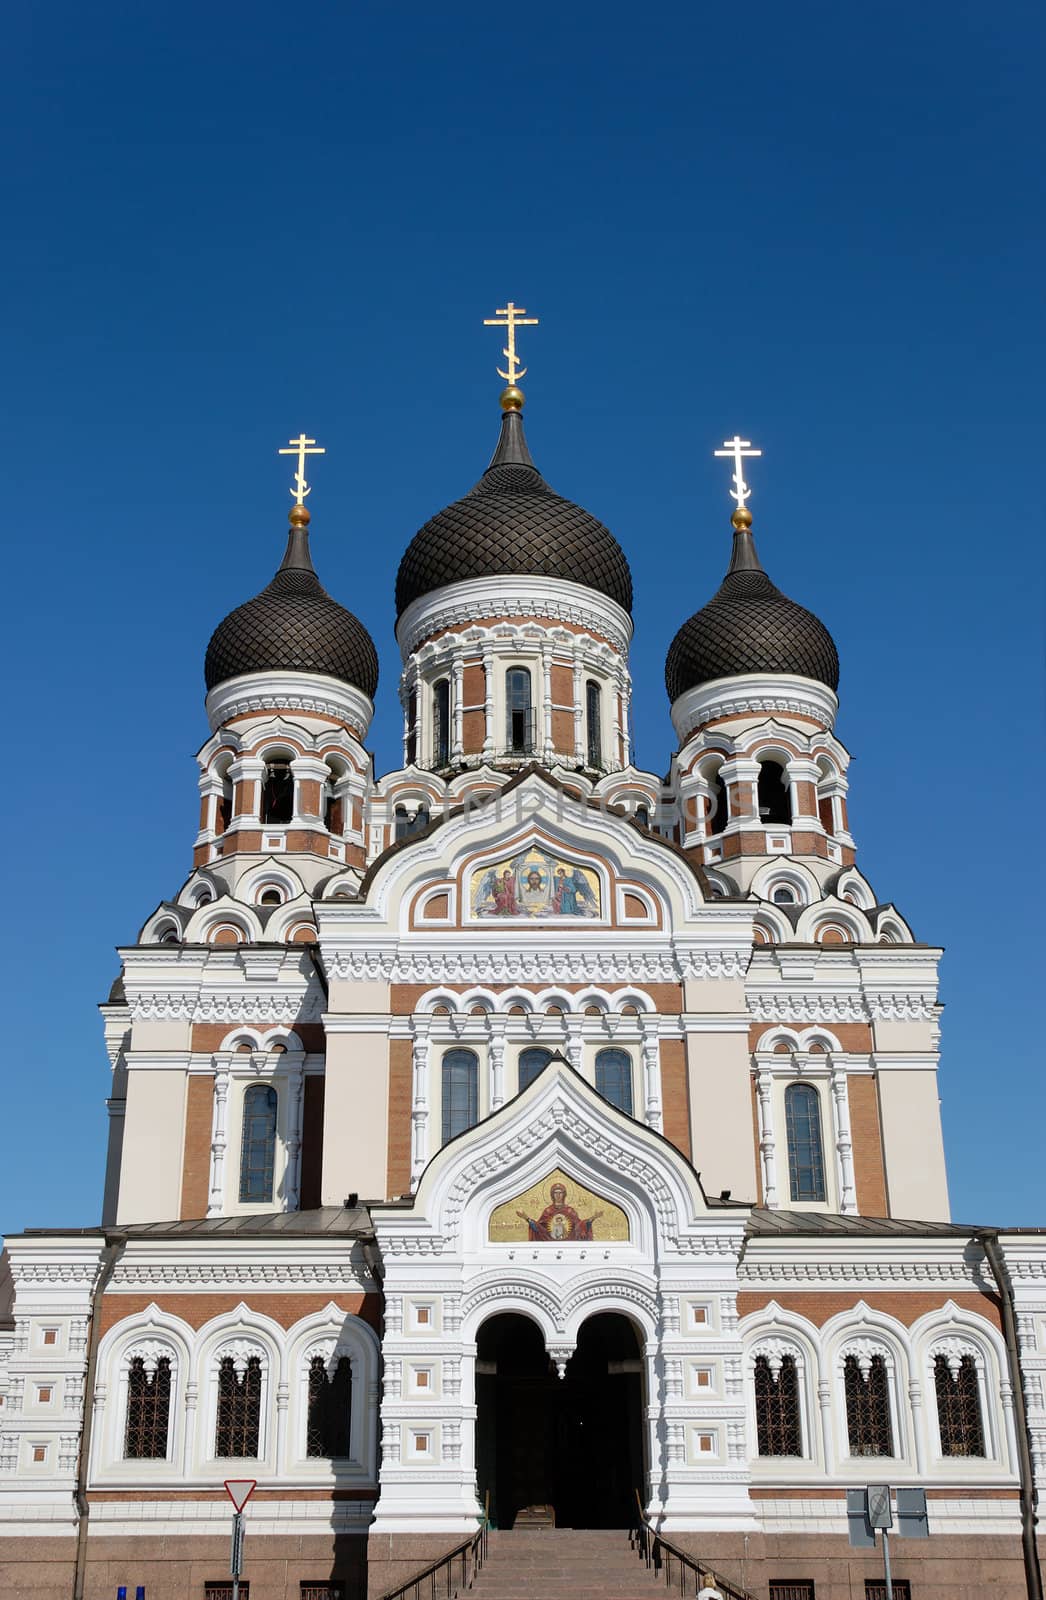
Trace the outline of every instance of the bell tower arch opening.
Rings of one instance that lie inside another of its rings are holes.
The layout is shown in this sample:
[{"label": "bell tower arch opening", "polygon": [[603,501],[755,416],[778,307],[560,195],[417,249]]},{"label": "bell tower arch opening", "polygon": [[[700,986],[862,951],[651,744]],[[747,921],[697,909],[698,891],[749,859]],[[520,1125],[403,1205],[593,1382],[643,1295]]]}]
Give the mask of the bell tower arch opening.
[{"label": "bell tower arch opening", "polygon": [[492,1526],[503,1530],[535,1521],[571,1528],[623,1528],[633,1524],[636,1490],[642,1494],[646,1468],[643,1439],[644,1393],[642,1347],[632,1322],[616,1311],[595,1314],[583,1324],[563,1378],[558,1377],[538,1325],[526,1316],[512,1311],[491,1316],[478,1331],[476,1373],[476,1439],[477,1491],[481,1504],[488,1505]]}]

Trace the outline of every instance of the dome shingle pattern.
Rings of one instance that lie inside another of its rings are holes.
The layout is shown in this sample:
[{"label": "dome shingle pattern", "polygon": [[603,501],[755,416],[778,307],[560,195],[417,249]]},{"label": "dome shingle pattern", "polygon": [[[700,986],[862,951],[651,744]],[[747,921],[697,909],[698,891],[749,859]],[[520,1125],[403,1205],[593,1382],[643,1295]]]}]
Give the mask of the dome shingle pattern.
[{"label": "dome shingle pattern", "polygon": [[477,577],[531,575],[563,579],[598,590],[631,612],[632,584],[627,558],[611,532],[586,510],[554,493],[533,464],[527,449],[518,412],[507,412],[503,419],[501,439],[491,464],[473,490],[429,519],[414,537],[400,562],[396,585],[396,608],[399,617],[414,600],[446,585]]},{"label": "dome shingle pattern", "polygon": [[312,566],[304,527],[292,527],[284,562],[269,585],[257,595],[227,615],[213,633],[206,652],[205,680],[208,691],[226,680],[248,673],[271,671],[295,671],[330,676],[349,683],[373,699],[378,680],[378,658],[372,638],[361,622],[327,594]]},{"label": "dome shingle pattern", "polygon": [[667,652],[666,685],[671,702],[689,689],[716,679],[758,673],[805,677],[823,683],[835,692],[839,679],[839,658],[833,638],[818,617],[783,594],[762,569],[749,531],[741,528],[735,535],[731,567],[715,596],[680,628]]}]

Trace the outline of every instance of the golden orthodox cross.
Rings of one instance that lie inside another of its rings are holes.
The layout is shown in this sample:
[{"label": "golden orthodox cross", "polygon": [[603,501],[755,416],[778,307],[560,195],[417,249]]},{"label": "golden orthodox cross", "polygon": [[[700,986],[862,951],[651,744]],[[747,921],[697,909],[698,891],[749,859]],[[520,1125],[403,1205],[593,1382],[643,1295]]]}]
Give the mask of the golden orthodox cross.
[{"label": "golden orthodox cross", "polygon": [[311,486],[306,483],[304,474],[305,460],[308,455],[325,453],[325,447],[317,447],[314,439],[308,438],[302,433],[295,439],[290,440],[288,447],[281,447],[277,453],[284,455],[295,455],[299,458],[295,478],[295,485],[290,491],[298,505],[302,505],[306,496],[311,492]]},{"label": "golden orthodox cross", "polygon": [[516,307],[510,300],[505,308],[498,308],[494,318],[484,319],[484,326],[507,327],[507,345],[503,351],[508,363],[508,373],[497,369],[499,375],[514,387],[526,374],[527,368],[519,368],[515,345],[515,331],[517,327],[538,325],[538,318],[527,318],[525,308]]},{"label": "golden orthodox cross", "polygon": [[733,439],[724,441],[724,448],[715,450],[714,455],[718,457],[733,458],[735,468],[733,477],[735,488],[728,492],[736,501],[739,508],[744,508],[751,491],[743,476],[743,461],[748,458],[760,457],[762,453],[760,449],[751,449],[751,441],[743,440],[736,433]]}]

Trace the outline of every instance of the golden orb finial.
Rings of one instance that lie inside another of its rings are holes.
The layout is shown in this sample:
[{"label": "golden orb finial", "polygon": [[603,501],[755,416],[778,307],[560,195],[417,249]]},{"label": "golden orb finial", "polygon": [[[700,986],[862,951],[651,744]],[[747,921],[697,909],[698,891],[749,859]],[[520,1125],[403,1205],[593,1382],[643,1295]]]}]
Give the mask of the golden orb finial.
[{"label": "golden orb finial", "polygon": [[292,527],[307,527],[311,520],[311,515],[307,507],[303,504],[295,504],[289,510],[289,521]]},{"label": "golden orb finial", "polygon": [[751,528],[753,520],[751,512],[746,507],[740,506],[732,513],[731,522],[735,530],[739,532],[743,529]]},{"label": "golden orb finial", "polygon": [[525,397],[522,390],[514,384],[510,384],[502,392],[500,396],[500,407],[505,412],[520,412],[523,408]]}]

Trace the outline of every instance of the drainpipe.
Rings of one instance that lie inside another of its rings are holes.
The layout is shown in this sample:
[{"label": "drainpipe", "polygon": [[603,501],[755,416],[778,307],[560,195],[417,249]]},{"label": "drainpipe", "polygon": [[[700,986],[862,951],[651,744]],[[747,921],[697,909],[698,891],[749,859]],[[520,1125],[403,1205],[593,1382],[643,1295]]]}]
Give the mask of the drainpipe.
[{"label": "drainpipe", "polygon": [[1016,1317],[1012,1286],[1002,1258],[998,1230],[979,1230],[974,1237],[982,1247],[1000,1295],[1003,1331],[1007,1352],[1010,1379],[1014,1396],[1015,1426],[1020,1476],[1020,1499],[1022,1526],[1022,1543],[1028,1600],[1043,1600],[1043,1587],[1036,1540],[1036,1516],[1037,1500],[1029,1438],[1026,1405],[1016,1326]]},{"label": "drainpipe", "polygon": [[102,1253],[99,1273],[92,1296],[88,1353],[84,1389],[82,1425],[78,1458],[75,1498],[78,1517],[73,1592],[73,1600],[83,1600],[85,1586],[89,1508],[87,1489],[94,1405],[93,1399],[98,1349],[100,1339],[101,1303],[123,1245],[122,1236],[106,1234],[106,1244]]}]

